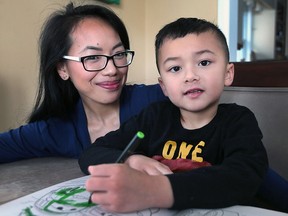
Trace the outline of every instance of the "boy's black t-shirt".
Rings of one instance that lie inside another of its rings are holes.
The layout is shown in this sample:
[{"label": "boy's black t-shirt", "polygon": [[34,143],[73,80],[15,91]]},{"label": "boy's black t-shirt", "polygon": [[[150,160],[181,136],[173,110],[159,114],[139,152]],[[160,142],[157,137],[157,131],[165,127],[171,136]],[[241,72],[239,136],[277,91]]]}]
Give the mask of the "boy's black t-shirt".
[{"label": "boy's black t-shirt", "polygon": [[129,120],[122,125],[119,130],[108,133],[105,137],[100,138],[85,151],[79,161],[82,171],[87,173],[88,166],[94,164],[109,163],[113,163],[118,157],[137,131],[144,131],[145,137],[135,152],[141,154],[151,157],[156,155],[160,155],[166,159],[175,159],[182,158],[200,162],[207,161],[213,165],[209,167],[204,167],[185,172],[176,173],[168,176],[173,190],[174,198],[174,203],[173,208],[177,209],[192,208],[219,208],[239,204],[247,204],[252,199],[261,183],[268,167],[267,155],[261,140],[263,135],[260,130],[256,119],[254,115],[248,108],[234,104],[220,104],[216,115],[211,122],[201,128],[193,130],[189,130],[182,127],[180,119],[180,114],[179,109],[169,101],[154,103],[137,116]]}]

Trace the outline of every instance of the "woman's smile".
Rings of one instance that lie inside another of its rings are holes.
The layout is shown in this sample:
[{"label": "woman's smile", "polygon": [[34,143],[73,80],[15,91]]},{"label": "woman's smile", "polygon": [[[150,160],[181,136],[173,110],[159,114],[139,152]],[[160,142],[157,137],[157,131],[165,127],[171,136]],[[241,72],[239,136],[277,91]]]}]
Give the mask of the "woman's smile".
[{"label": "woman's smile", "polygon": [[105,89],[111,90],[115,90],[119,89],[120,86],[121,88],[121,80],[116,80],[112,81],[108,81],[98,82],[96,85],[101,87]]}]

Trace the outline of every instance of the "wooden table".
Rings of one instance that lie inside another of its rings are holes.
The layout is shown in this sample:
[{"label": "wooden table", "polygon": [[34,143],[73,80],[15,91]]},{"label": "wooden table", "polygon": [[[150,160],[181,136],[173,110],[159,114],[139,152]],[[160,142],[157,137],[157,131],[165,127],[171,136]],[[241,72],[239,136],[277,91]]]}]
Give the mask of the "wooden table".
[{"label": "wooden table", "polygon": [[52,157],[50,158],[34,158],[36,159],[23,160],[11,163],[4,164],[0,164],[0,205],[14,199],[18,198],[31,193],[58,183],[83,176],[84,176],[79,167],[77,159],[59,158]]}]

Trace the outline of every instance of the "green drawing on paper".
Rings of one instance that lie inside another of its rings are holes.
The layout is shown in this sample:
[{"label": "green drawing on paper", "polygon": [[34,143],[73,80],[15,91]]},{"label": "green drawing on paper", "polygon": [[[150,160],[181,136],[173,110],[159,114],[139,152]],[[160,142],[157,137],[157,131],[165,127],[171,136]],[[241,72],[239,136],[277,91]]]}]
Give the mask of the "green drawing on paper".
[{"label": "green drawing on paper", "polygon": [[23,210],[23,214],[26,216],[35,216],[32,212],[31,207],[28,207]]},{"label": "green drawing on paper", "polygon": [[[93,203],[89,203],[90,192],[86,191],[84,184],[66,184],[65,186],[61,186],[52,190],[48,192],[43,196],[30,196],[35,200],[26,202],[30,204],[20,210],[21,211],[17,216],[47,216],[51,215],[72,216],[120,216],[124,214],[122,214],[107,212],[101,208],[101,206]],[[129,215],[134,216],[151,216],[155,215],[166,216],[166,210],[162,210],[158,208],[154,208],[152,209],[148,209],[137,211],[133,213],[129,213]]]},{"label": "green drawing on paper", "polygon": [[84,187],[78,186],[74,187],[67,187],[61,188],[57,191],[53,191],[40,199],[35,203],[35,206],[40,209],[41,209],[46,212],[57,213],[70,213],[80,211],[85,208],[95,206],[95,204],[91,203],[91,204],[88,202],[89,194]]},{"label": "green drawing on paper", "polygon": [[30,216],[37,215],[35,212],[39,211],[44,213],[65,214],[69,214],[82,211],[84,209],[96,206],[95,204],[88,202],[90,194],[86,190],[84,186],[71,186],[69,187],[63,187],[57,190],[52,191],[39,199],[35,203],[33,207],[28,207],[23,210],[20,215]]},{"label": "green drawing on paper", "polygon": [[55,192],[52,197],[52,200],[48,202],[44,207],[43,205],[43,210],[46,211],[55,213],[56,212],[66,213],[78,211],[82,209],[83,208],[94,206],[94,204],[88,204],[87,199],[85,200],[86,197],[84,195],[84,200],[79,198],[81,197],[78,195],[86,191],[85,188],[81,187],[71,188],[67,187],[69,188],[62,188],[58,191]]}]

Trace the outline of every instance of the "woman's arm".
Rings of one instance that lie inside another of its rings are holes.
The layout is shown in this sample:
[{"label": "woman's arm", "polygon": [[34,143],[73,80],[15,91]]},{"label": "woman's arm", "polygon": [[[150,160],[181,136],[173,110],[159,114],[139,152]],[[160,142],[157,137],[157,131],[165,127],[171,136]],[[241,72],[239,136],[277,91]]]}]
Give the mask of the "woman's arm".
[{"label": "woman's arm", "polygon": [[75,125],[70,121],[63,121],[59,119],[51,119],[47,121],[41,121],[27,124],[16,129],[11,130],[0,134],[0,163],[5,163],[25,159],[33,158],[38,157],[61,156],[66,157],[77,158],[86,146],[83,144],[90,145],[84,141],[86,137],[89,143],[89,136],[84,133],[80,133],[80,131],[75,132],[77,129],[77,125]]}]

